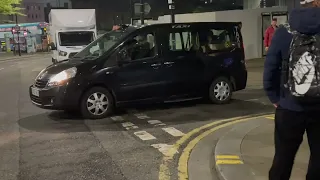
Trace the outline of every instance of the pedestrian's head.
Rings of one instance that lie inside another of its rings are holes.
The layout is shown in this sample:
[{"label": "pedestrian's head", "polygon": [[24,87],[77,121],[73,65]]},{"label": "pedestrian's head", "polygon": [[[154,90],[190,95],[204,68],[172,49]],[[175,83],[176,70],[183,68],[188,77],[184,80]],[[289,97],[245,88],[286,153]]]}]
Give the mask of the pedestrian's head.
[{"label": "pedestrian's head", "polygon": [[272,26],[276,26],[277,24],[277,18],[273,18],[271,24]]},{"label": "pedestrian's head", "polygon": [[320,0],[300,0],[300,3],[302,7],[320,7]]}]

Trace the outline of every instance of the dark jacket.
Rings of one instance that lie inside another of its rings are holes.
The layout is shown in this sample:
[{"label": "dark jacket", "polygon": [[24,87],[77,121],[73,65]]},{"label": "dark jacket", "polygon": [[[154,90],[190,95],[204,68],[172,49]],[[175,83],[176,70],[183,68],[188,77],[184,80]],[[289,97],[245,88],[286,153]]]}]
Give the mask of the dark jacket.
[{"label": "dark jacket", "polygon": [[[264,89],[267,95],[272,103],[277,104],[282,108],[294,111],[302,111],[307,110],[310,108],[301,105],[293,100],[292,97],[281,88],[281,70],[280,70],[283,59],[288,58],[289,54],[289,49],[292,38],[292,36],[285,27],[279,27],[276,31],[273,37],[271,45],[267,53],[264,69],[263,80]],[[297,31],[301,33],[313,35],[314,34],[320,33],[320,8],[303,8],[299,9],[296,9],[291,12],[289,18],[289,22],[290,28]]]}]

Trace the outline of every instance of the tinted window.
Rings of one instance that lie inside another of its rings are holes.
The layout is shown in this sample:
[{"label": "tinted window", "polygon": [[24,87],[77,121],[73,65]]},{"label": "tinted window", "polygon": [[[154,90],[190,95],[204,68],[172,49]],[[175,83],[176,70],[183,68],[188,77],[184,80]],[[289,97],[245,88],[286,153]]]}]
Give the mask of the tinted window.
[{"label": "tinted window", "polygon": [[173,32],[168,34],[169,38],[169,50],[172,51],[190,51],[197,50],[199,46],[198,34],[197,32],[193,32],[188,30],[183,30],[183,29],[179,32]]},{"label": "tinted window", "polygon": [[238,44],[236,38],[234,28],[211,28],[209,29],[200,31],[200,40],[201,48],[204,53],[208,53],[210,51],[224,51],[228,50]]},{"label": "tinted window", "polygon": [[141,33],[128,40],[129,44],[123,48],[126,48],[128,53],[129,53],[129,58],[132,60],[138,60],[146,58],[151,58],[155,56],[156,54],[156,46],[154,33]]}]

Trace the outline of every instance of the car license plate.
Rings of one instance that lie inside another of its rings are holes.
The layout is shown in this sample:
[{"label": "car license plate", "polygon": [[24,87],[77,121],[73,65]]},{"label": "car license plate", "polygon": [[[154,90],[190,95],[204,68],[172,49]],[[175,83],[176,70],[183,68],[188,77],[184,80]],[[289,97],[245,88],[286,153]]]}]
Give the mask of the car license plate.
[{"label": "car license plate", "polygon": [[39,90],[36,88],[31,88],[31,91],[32,95],[39,97]]}]

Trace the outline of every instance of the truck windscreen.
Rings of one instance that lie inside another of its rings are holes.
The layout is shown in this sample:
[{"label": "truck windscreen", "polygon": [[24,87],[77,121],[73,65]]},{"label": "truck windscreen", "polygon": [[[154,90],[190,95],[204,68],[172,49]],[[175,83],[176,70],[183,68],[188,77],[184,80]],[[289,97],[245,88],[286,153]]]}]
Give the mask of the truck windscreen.
[{"label": "truck windscreen", "polygon": [[87,45],[93,41],[94,39],[94,33],[89,31],[78,31],[76,32],[59,32],[60,46],[83,46]]}]

